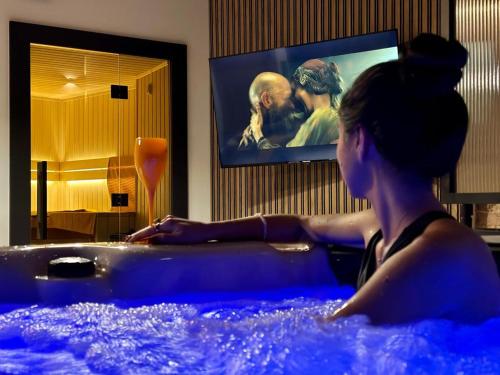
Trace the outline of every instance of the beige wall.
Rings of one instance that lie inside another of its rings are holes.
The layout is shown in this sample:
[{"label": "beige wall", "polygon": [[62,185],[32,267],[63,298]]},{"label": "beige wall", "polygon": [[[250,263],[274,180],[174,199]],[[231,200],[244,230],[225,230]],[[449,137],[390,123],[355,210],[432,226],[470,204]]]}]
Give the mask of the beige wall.
[{"label": "beige wall", "polygon": [[208,0],[44,0],[1,0],[0,5],[0,99],[0,178],[4,181],[0,186],[0,245],[8,244],[9,222],[9,59],[9,38],[8,33],[10,20],[107,33],[188,44],[188,132],[189,186],[189,218],[207,221],[210,217],[210,192],[208,188],[210,181],[210,141],[209,82],[208,59],[209,54],[208,27]]}]

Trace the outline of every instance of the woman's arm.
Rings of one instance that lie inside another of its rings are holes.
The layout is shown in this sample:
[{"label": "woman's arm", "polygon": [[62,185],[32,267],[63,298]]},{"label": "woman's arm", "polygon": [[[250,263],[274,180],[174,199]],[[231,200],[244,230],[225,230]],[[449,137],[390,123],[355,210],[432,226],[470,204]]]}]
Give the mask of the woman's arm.
[{"label": "woman's arm", "polygon": [[142,229],[128,237],[127,241],[131,242],[151,239],[153,243],[200,243],[212,240],[225,241],[237,241],[252,240],[274,242],[291,242],[308,240],[354,246],[364,246],[365,232],[371,232],[366,229],[374,226],[374,214],[370,209],[359,213],[346,215],[312,216],[280,215],[257,215],[245,218],[227,221],[204,223],[168,216],[159,223]]},{"label": "woman's arm", "polygon": [[372,209],[366,210],[351,214],[335,215],[313,216],[308,217],[304,224],[304,229],[315,242],[320,242],[346,246],[364,248],[375,232],[379,229],[379,225],[375,215]]}]

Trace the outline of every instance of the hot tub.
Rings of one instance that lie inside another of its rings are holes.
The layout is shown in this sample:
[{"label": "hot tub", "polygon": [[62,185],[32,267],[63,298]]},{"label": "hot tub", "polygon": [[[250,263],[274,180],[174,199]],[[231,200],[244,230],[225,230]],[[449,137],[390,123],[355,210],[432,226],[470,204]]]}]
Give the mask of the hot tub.
[{"label": "hot tub", "polygon": [[[83,244],[32,246],[21,246],[0,249],[0,285],[10,285],[10,288],[0,288],[0,301],[7,302],[66,304],[80,302],[102,302],[118,299],[152,298],[161,297],[168,301],[179,301],[186,295],[203,292],[224,294],[246,291],[261,291],[287,287],[320,286],[336,286],[336,280],[329,266],[326,249],[308,244],[270,244],[259,242],[212,243],[192,246],[157,246],[122,244]],[[51,276],[48,271],[50,262],[57,258],[77,257],[89,259],[95,264],[95,274],[85,277],[65,277]]]},{"label": "hot tub", "polygon": [[[473,327],[443,320],[431,320],[396,326],[376,327],[369,325],[365,316],[355,316],[327,324],[323,318],[331,314],[354,293],[354,289],[337,285],[327,260],[327,249],[302,245],[272,245],[254,242],[160,247],[112,244],[5,248],[1,250],[0,358],[0,373],[93,374],[350,374],[500,374],[500,317]],[[53,259],[76,256],[92,259],[97,266],[94,275],[81,278],[64,278],[48,275],[48,263]],[[339,258],[335,258],[334,267],[343,267]]]}]

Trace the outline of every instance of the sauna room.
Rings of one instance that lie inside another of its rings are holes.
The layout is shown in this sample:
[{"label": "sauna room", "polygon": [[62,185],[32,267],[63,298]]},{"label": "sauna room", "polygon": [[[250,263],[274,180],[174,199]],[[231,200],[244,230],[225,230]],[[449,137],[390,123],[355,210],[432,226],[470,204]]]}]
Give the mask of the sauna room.
[{"label": "sauna room", "polygon": [[[134,162],[134,147],[138,137],[170,138],[169,102],[169,66],[166,60],[39,44],[30,44],[31,98],[31,243],[94,242],[118,241],[125,235],[148,224],[147,199],[144,186],[138,180]],[[170,177],[168,161],[156,190],[153,216],[157,217],[171,210]]]}]

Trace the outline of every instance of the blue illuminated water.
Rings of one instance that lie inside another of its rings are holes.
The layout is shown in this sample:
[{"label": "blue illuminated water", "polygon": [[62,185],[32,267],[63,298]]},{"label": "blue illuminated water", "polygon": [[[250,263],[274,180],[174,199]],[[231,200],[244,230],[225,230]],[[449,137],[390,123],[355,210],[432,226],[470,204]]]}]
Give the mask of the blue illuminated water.
[{"label": "blue illuminated water", "polygon": [[447,321],[425,321],[415,324],[390,327],[373,327],[361,316],[345,319],[332,323],[321,323],[319,317],[331,314],[343,301],[352,290],[339,289],[327,291],[318,289],[266,294],[266,301],[247,300],[195,303],[157,303],[140,306],[145,302],[107,304],[85,303],[62,307],[27,306],[12,308],[0,315],[0,373],[23,374],[32,373],[67,374],[339,374],[500,374],[500,317],[476,326],[462,325]]}]

